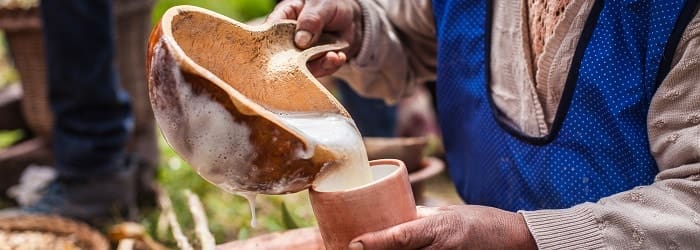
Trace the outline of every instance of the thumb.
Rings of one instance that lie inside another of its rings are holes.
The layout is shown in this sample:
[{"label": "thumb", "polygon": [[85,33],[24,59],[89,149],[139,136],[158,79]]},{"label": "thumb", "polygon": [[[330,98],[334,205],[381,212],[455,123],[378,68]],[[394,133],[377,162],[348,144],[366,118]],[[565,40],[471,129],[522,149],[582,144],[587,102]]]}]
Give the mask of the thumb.
[{"label": "thumb", "polygon": [[296,45],[303,49],[307,48],[316,43],[318,40],[325,26],[333,17],[336,7],[335,5],[327,3],[332,1],[306,0],[305,4],[299,15],[297,22],[297,31],[294,38]]},{"label": "thumb", "polygon": [[434,236],[430,234],[430,230],[426,230],[427,220],[424,218],[402,224],[380,231],[364,234],[354,239],[347,248],[355,250],[364,249],[416,249],[428,246],[433,242]]}]

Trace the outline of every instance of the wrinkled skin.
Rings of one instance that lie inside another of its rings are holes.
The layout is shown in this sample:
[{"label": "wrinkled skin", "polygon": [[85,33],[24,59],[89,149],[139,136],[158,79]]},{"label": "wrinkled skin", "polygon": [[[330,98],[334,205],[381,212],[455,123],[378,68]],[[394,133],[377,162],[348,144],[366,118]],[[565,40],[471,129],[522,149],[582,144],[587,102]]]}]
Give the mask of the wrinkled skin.
[{"label": "wrinkled skin", "polygon": [[418,219],[381,231],[364,234],[354,239],[348,249],[536,249],[535,244],[526,226],[522,215],[494,208],[482,206],[457,205],[445,207],[418,207]]},{"label": "wrinkled skin", "polygon": [[[418,207],[419,218],[415,220],[380,231],[364,234],[353,240],[349,247],[351,249],[536,249],[535,243],[526,225],[522,215],[494,208],[481,206],[458,205],[446,207]],[[295,44],[302,49],[311,47],[317,43],[322,33],[332,33],[350,44],[349,48],[340,52],[329,52],[308,64],[310,70],[317,77],[329,75],[337,71],[346,61],[355,57],[360,49],[362,38],[362,16],[359,4],[353,0],[285,0],[280,3],[268,17],[267,23],[285,19],[297,20],[298,24],[295,36]]]},{"label": "wrinkled skin", "polygon": [[335,0],[331,1],[319,0],[285,0],[276,6],[272,13],[267,18],[266,22],[273,22],[285,19],[298,20],[297,31],[295,35],[295,43],[299,48],[304,49],[311,47],[317,43],[322,33],[329,33],[348,43],[350,46],[344,50],[339,52],[329,52],[313,61],[309,62],[308,66],[312,74],[317,77],[327,76],[337,71],[348,59],[353,57],[358,53],[362,38],[362,19],[360,7],[358,3],[354,1],[347,1]]}]

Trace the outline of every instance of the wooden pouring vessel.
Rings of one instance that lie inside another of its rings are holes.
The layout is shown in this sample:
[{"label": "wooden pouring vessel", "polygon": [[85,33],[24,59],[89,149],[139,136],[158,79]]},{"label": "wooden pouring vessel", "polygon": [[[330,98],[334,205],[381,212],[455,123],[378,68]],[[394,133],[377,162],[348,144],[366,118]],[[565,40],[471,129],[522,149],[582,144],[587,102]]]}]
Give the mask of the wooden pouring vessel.
[{"label": "wooden pouring vessel", "polygon": [[[148,46],[147,66],[150,101],[158,124],[166,139],[176,152],[195,168],[202,177],[228,191],[276,194],[295,192],[308,188],[321,170],[336,160],[336,154],[321,145],[314,145],[301,133],[286,126],[276,116],[281,113],[331,113],[349,117],[348,113],[331,94],[317,81],[306,67],[306,62],[316,55],[345,48],[348,44],[339,42],[301,50],[295,47],[293,40],[296,24],[292,21],[256,26],[249,26],[208,10],[191,6],[178,6],[168,10],[154,28]],[[313,150],[313,156],[305,157],[299,153]]]}]

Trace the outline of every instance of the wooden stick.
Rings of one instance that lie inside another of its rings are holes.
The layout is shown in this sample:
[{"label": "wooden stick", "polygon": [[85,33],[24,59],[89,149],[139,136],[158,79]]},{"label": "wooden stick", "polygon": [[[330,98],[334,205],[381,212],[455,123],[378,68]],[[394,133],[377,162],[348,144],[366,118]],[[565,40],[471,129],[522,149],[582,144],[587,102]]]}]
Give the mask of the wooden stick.
[{"label": "wooden stick", "polygon": [[187,197],[189,209],[193,217],[195,224],[195,232],[200,240],[201,244],[201,249],[206,250],[211,250],[215,249],[215,241],[213,236],[208,228],[208,221],[202,204],[198,196],[189,190],[185,190],[184,192]]},{"label": "wooden stick", "polygon": [[179,249],[186,250],[193,250],[193,248],[186,237],[183,233],[176,216],[172,208],[172,203],[165,189],[161,188],[157,188],[158,200],[159,205],[163,213],[167,216],[173,235],[173,236],[177,243]]},{"label": "wooden stick", "polygon": [[128,239],[124,239],[120,240],[118,245],[117,250],[132,250],[134,249],[135,241],[134,239],[126,238]]},{"label": "wooden stick", "polygon": [[169,228],[169,223],[166,214],[161,212],[158,217],[156,228],[156,236],[159,240],[163,241],[167,236]]}]

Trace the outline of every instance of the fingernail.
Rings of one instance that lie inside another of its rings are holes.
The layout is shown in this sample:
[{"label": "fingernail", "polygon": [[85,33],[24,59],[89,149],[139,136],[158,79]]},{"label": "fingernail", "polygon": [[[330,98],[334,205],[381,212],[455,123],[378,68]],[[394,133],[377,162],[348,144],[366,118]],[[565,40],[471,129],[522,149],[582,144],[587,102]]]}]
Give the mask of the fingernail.
[{"label": "fingernail", "polygon": [[364,248],[363,244],[360,242],[351,242],[348,247],[348,250],[363,250]]},{"label": "fingernail", "polygon": [[302,47],[306,47],[310,46],[310,42],[312,37],[312,35],[310,32],[303,30],[299,30],[301,31],[297,31],[295,35],[295,42],[298,46]]}]

